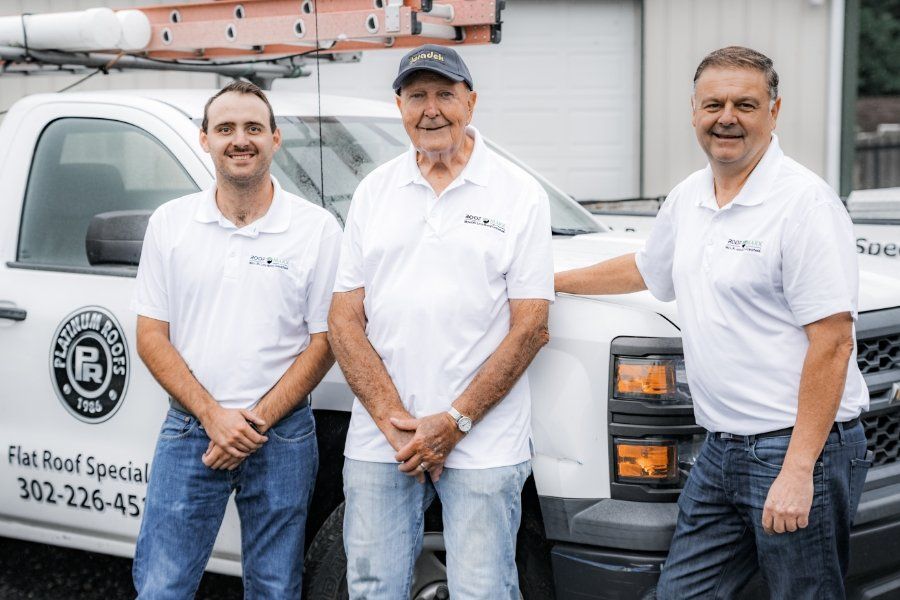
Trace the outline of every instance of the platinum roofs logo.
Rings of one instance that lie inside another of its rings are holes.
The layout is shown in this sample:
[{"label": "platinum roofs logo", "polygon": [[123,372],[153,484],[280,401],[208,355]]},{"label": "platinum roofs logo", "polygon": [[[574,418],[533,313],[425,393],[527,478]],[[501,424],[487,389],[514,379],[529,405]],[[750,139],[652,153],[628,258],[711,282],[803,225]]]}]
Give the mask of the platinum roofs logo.
[{"label": "platinum roofs logo", "polygon": [[127,389],[129,370],[129,355],[126,338],[120,325],[112,314],[102,307],[91,306],[81,308],[68,315],[58,326],[52,338],[50,359],[51,379],[55,392],[65,408],[79,420],[89,423],[100,423],[112,417],[121,405]]},{"label": "platinum roofs logo", "polygon": [[498,220],[478,216],[470,214],[466,214],[464,221],[465,224],[472,224],[491,228],[505,234],[506,224]]}]

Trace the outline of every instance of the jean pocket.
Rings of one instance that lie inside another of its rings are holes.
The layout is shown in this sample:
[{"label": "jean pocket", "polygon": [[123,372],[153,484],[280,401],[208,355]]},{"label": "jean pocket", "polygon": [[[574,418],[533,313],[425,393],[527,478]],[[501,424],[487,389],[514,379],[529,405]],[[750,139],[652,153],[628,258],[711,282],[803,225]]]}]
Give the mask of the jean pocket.
[{"label": "jean pocket", "polygon": [[196,418],[176,410],[170,409],[163,423],[159,433],[160,438],[171,440],[182,439],[188,436],[196,427],[198,422]]},{"label": "jean pocket", "polygon": [[790,440],[790,436],[780,436],[778,437],[761,438],[754,441],[749,448],[749,456],[753,462],[768,469],[780,472],[781,470]]},{"label": "jean pocket", "polygon": [[315,434],[315,424],[311,408],[308,404],[307,406],[294,412],[283,418],[268,431],[276,441],[291,443],[301,442]]},{"label": "jean pocket", "polygon": [[851,515],[855,515],[864,487],[868,471],[873,464],[874,453],[867,450],[863,458],[851,459],[850,472],[850,491]]},{"label": "jean pocket", "polygon": [[[753,463],[762,467],[769,471],[775,476],[781,471],[790,440],[790,436],[777,436],[779,437],[763,438],[758,439],[749,447],[749,455]],[[821,454],[814,465],[814,473],[820,473],[824,467]]]}]

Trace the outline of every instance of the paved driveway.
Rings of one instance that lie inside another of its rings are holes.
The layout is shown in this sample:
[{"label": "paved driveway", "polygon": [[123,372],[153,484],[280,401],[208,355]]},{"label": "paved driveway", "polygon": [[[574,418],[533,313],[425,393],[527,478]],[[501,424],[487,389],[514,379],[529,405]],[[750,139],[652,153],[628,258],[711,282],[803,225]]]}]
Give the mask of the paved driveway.
[{"label": "paved driveway", "polygon": [[[135,595],[131,579],[131,560],[122,558],[8,539],[0,537],[0,599],[5,600],[107,600],[133,599]],[[200,600],[242,600],[241,579],[213,574],[205,574],[196,598]]]}]

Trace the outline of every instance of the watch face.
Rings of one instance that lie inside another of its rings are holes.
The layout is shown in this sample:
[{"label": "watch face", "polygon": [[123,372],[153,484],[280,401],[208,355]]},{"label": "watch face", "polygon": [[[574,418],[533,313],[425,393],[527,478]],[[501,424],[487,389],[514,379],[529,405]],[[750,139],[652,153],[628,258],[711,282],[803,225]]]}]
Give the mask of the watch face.
[{"label": "watch face", "polygon": [[462,432],[466,433],[470,430],[472,426],[472,422],[470,418],[463,416],[458,421],[458,427]]}]

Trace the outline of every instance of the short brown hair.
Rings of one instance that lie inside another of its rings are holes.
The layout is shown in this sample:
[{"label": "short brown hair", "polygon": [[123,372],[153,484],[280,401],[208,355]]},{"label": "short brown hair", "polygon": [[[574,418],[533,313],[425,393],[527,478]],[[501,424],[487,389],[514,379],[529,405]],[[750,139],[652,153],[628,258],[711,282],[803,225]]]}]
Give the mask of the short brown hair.
[{"label": "short brown hair", "polygon": [[264,102],[269,112],[269,125],[272,132],[277,128],[276,125],[274,113],[270,103],[263,90],[259,87],[251,82],[236,80],[224,87],[211,97],[206,103],[204,107],[201,129],[204,133],[208,130],[208,112],[211,105],[215,100],[224,94],[232,92],[242,94],[251,94],[256,96]]},{"label": "short brown hair", "polygon": [[762,72],[765,76],[771,101],[775,100],[778,96],[779,77],[773,66],[773,62],[770,58],[755,50],[740,46],[730,46],[713,51],[703,58],[696,70],[693,81],[695,85],[703,71],[709,67],[719,67],[752,69]]}]

